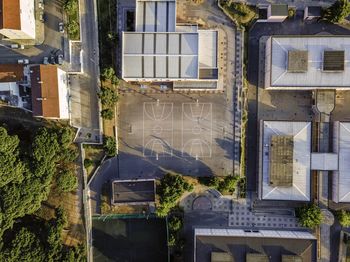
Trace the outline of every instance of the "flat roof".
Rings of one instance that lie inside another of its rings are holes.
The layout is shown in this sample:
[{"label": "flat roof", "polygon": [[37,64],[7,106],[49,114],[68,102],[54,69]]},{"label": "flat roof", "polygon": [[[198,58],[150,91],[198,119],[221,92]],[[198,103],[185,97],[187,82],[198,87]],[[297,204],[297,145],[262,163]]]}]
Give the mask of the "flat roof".
[{"label": "flat roof", "polygon": [[270,169],[269,176],[269,181],[271,186],[280,186],[291,187],[293,184],[293,146],[294,148],[293,136],[289,135],[272,135],[270,143],[270,161],[269,165]]},{"label": "flat roof", "polygon": [[211,255],[211,262],[232,262],[234,261],[232,255],[228,253],[224,252],[212,252]]},{"label": "flat roof", "polygon": [[[266,72],[269,76],[265,76],[266,79],[265,88],[288,89],[339,88],[350,88],[350,36],[273,36],[268,39],[267,47],[271,50],[267,50]],[[307,67],[307,71],[303,72],[289,72],[287,64],[288,52],[295,50],[304,50],[308,52]],[[325,71],[323,69],[325,51],[344,51],[344,70],[339,72]]]},{"label": "flat roof", "polygon": [[333,147],[333,152],[338,154],[338,171],[333,171],[333,200],[336,202],[350,202],[350,140],[350,122],[335,122],[333,134],[334,134]]},{"label": "flat roof", "polygon": [[246,262],[269,262],[269,257],[265,254],[259,254],[251,253],[247,253],[246,256]]},{"label": "flat roof", "polygon": [[135,180],[117,181],[113,181],[112,184],[113,204],[121,203],[134,203],[141,202],[139,203],[148,202],[155,202],[155,182],[152,178],[151,180]]},{"label": "flat roof", "polygon": [[136,0],[136,16],[135,31],[140,32],[174,32],[176,24],[176,0]]},{"label": "flat roof", "polygon": [[320,6],[308,6],[306,7],[307,9],[307,17],[321,17],[322,13],[322,7]]},{"label": "flat roof", "polygon": [[217,68],[217,57],[218,49],[217,51],[218,41],[218,31],[212,30],[200,30],[198,31],[199,37],[198,39],[199,43],[199,67],[202,68]]},{"label": "flat roof", "polygon": [[288,5],[286,4],[272,4],[270,5],[271,11],[271,15],[274,16],[288,16]]},{"label": "flat roof", "polygon": [[[261,177],[260,182],[262,199],[275,200],[285,200],[306,201],[310,201],[310,182],[311,160],[311,123],[309,122],[272,121],[262,121],[262,136],[260,157],[261,161]],[[270,159],[271,149],[270,144],[272,136],[292,136],[294,145],[293,148],[293,152],[292,185],[288,187],[284,186],[274,186],[270,184]]]},{"label": "flat roof", "polygon": [[198,33],[179,33],[175,32],[167,33],[149,33],[123,32],[123,78],[154,79],[198,79]]},{"label": "flat roof", "polygon": [[303,260],[301,256],[291,255],[282,255],[282,262],[303,262]]},{"label": "flat roof", "polygon": [[281,262],[281,255],[296,255],[302,257],[303,261],[316,261],[317,257],[317,240],[313,235],[305,231],[293,231],[271,230],[258,230],[248,233],[240,229],[197,229],[196,227],[194,236],[195,240],[195,262],[210,262],[210,254],[213,252],[225,252],[231,254],[235,261],[246,261],[247,254],[251,254],[253,253],[269,257],[269,261],[274,262]]}]

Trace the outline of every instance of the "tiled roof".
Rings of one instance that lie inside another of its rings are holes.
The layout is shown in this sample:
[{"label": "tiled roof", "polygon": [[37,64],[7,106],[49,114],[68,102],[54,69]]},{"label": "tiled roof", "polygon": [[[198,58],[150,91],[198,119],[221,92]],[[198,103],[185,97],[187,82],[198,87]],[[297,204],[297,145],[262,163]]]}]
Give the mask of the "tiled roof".
[{"label": "tiled roof", "polygon": [[21,28],[20,13],[20,0],[0,0],[0,29],[15,29],[20,30]]}]

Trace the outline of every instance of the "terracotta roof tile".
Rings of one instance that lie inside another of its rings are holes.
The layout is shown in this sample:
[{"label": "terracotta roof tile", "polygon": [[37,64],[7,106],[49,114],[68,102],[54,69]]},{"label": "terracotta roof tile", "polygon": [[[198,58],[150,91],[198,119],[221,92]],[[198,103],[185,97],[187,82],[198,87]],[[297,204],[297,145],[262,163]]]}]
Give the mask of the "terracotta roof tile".
[{"label": "terracotta roof tile", "polygon": [[20,30],[21,28],[20,13],[20,0],[0,0],[0,29],[15,29]]},{"label": "terracotta roof tile", "polygon": [[15,64],[0,64],[0,82],[15,82],[22,81],[24,77],[23,71],[24,67],[23,65]]}]

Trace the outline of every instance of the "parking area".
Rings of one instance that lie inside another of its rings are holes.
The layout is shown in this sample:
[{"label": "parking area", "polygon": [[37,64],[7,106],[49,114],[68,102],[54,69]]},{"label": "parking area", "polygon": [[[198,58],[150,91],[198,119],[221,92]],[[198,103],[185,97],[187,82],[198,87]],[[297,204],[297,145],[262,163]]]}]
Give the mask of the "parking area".
[{"label": "parking area", "polygon": [[212,94],[176,93],[156,94],[125,94],[121,97],[119,105],[119,127],[118,131],[119,143],[119,177],[124,178],[131,178],[160,176],[167,170],[176,172],[186,175],[223,175],[232,174],[233,166],[233,134],[231,105],[227,102],[225,93]]}]

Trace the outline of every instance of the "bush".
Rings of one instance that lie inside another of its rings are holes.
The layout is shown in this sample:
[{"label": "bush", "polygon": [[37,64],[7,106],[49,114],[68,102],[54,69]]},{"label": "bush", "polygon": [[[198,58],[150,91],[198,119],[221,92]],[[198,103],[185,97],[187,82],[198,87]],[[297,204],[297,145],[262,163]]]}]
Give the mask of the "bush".
[{"label": "bush", "polygon": [[294,17],[296,13],[296,9],[294,8],[288,8],[288,17],[290,18]]},{"label": "bush", "polygon": [[209,177],[198,177],[198,182],[203,185],[217,189],[219,187],[220,179],[219,177],[211,176]]},{"label": "bush", "polygon": [[[119,84],[119,80],[117,76],[116,75],[115,70],[111,67],[106,67],[108,68],[104,68],[101,75],[101,79],[104,81],[108,81],[107,80],[111,81],[111,83],[115,85]],[[113,37],[113,35],[108,35],[108,38]]]},{"label": "bush", "polygon": [[108,120],[112,120],[114,115],[113,111],[112,110],[108,108],[109,109],[105,109],[101,111],[101,117],[104,119]]},{"label": "bush", "polygon": [[310,205],[305,205],[296,209],[295,212],[299,222],[303,227],[307,227],[312,229],[316,227],[321,224],[323,217],[320,208],[315,204],[308,204]]},{"label": "bush", "polygon": [[345,227],[349,227],[350,225],[350,213],[349,211],[341,210],[337,212],[336,215],[338,219],[340,224],[341,224],[341,226]]},{"label": "bush", "polygon": [[337,0],[334,4],[327,9],[324,16],[327,20],[333,23],[341,23],[346,17],[350,15],[350,4],[348,0]]},{"label": "bush", "polygon": [[218,190],[222,193],[228,192],[232,194],[234,192],[235,192],[239,178],[238,176],[228,175],[230,176],[226,176],[219,184]]},{"label": "bush", "polygon": [[72,13],[77,12],[78,8],[78,1],[76,0],[66,0],[63,6],[64,10],[68,13]]},{"label": "bush", "polygon": [[92,166],[94,163],[91,159],[87,158],[85,159],[84,160],[84,166],[86,169]]},{"label": "bush", "polygon": [[104,139],[104,144],[103,146],[105,151],[107,155],[112,157],[115,156],[117,152],[116,151],[116,142],[114,138],[112,137],[106,136]]},{"label": "bush", "polygon": [[168,245],[170,246],[174,246],[178,244],[179,237],[179,233],[181,230],[183,226],[183,222],[182,217],[174,215],[172,216],[170,216],[168,222],[169,238]]},{"label": "bush", "polygon": [[76,190],[78,185],[78,181],[77,177],[72,171],[68,170],[65,171],[60,173],[57,178],[57,185],[58,189],[62,192],[70,192]]},{"label": "bush", "polygon": [[102,105],[106,106],[107,107],[114,107],[116,102],[118,101],[118,96],[115,90],[106,87],[102,87],[100,92],[98,93],[98,97],[100,98]]},{"label": "bush", "polygon": [[66,25],[66,27],[67,31],[71,38],[75,39],[78,38],[80,28],[79,30],[79,23],[77,21],[73,20],[71,21],[69,21]]}]

